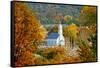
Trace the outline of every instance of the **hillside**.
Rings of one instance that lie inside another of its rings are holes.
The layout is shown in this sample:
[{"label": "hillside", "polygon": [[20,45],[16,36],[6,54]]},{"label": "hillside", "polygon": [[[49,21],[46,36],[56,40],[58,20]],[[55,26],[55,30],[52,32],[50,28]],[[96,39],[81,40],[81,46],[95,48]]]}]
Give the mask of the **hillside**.
[{"label": "hillside", "polygon": [[[39,4],[35,3],[25,3],[29,6],[28,7],[34,11],[35,11],[38,16],[37,16],[40,20],[42,24],[52,24],[56,23],[55,16],[56,18],[56,16],[61,14],[62,16],[69,15],[73,18],[75,18],[79,17],[80,12],[81,8],[81,6],[77,6],[73,5],[75,6],[70,5],[66,5],[65,7],[65,5],[61,5],[60,3],[60,5],[54,4],[50,4],[40,3],[42,4],[38,3]],[[76,23],[76,22],[75,21],[75,23]]]}]

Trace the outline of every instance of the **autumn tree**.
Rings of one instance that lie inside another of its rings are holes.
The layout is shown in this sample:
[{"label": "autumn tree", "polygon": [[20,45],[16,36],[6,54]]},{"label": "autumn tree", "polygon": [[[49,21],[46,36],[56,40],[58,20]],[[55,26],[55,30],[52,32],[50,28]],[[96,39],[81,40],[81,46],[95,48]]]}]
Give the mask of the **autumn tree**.
[{"label": "autumn tree", "polygon": [[78,50],[79,54],[80,59],[81,57],[82,62],[85,62],[96,61],[96,43],[95,42],[97,41],[96,36],[96,26],[97,18],[96,20],[97,17],[96,10],[97,12],[96,7],[90,6],[83,6],[81,11],[80,14],[79,18],[77,20],[79,21],[81,26],[85,26],[84,27],[80,27],[80,31],[79,29],[80,32],[78,44],[80,49]]},{"label": "autumn tree", "polygon": [[[79,40],[78,44],[79,48],[77,51],[79,53],[79,57],[81,60],[81,62],[93,62],[97,61],[97,59],[96,56],[97,58],[96,52],[96,48],[97,47],[93,46],[97,44],[93,44],[91,47],[86,41],[82,40]],[[94,41],[93,39],[92,41]]]},{"label": "autumn tree", "polygon": [[54,32],[58,32],[58,25],[54,25],[54,26],[51,31]]},{"label": "autumn tree", "polygon": [[77,37],[78,31],[78,27],[74,24],[73,23],[71,24],[64,29],[65,35],[70,38],[70,43],[72,44],[70,44],[72,48],[74,45],[75,40]]},{"label": "autumn tree", "polygon": [[72,17],[69,15],[65,15],[64,18],[65,21],[68,22],[72,20]]},{"label": "autumn tree", "polygon": [[15,66],[18,66],[31,65],[35,63],[34,59],[35,60],[36,59],[32,56],[33,52],[37,49],[37,47],[43,40],[46,36],[46,31],[44,27],[40,24],[39,19],[38,21],[35,13],[36,12],[34,12],[27,7],[25,3],[17,2],[13,2],[14,6],[14,15],[15,31],[15,49],[14,54],[15,52],[14,56],[15,54]]},{"label": "autumn tree", "polygon": [[78,20],[82,26],[88,26],[92,32],[92,33],[96,33],[96,26],[97,18],[96,20],[97,17],[96,10],[97,12],[96,7],[90,6],[83,6]]}]

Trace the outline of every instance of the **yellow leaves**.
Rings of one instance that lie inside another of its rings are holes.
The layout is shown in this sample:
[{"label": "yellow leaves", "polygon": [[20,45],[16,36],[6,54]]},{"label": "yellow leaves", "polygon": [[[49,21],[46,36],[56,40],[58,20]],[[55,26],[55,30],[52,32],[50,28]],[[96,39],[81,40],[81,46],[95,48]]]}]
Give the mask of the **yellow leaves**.
[{"label": "yellow leaves", "polygon": [[[80,58],[78,57],[70,57],[69,58],[68,53],[67,49],[66,49],[62,46],[54,46],[56,47],[51,48],[53,47],[50,48],[42,49],[39,51],[37,51],[37,56],[42,57],[45,59],[43,60],[41,59],[43,58],[39,59],[40,58],[36,59],[36,64],[35,62],[36,65],[41,64],[39,65],[44,64],[57,64],[64,63],[68,63],[81,62]],[[44,60],[45,60],[45,61],[44,62]]]},{"label": "yellow leaves", "polygon": [[71,30],[77,31],[78,27],[73,23],[67,27],[69,31],[73,31]]},{"label": "yellow leaves", "polygon": [[17,61],[15,61],[15,66],[19,66],[30,65],[34,64],[36,59],[35,60],[35,56],[34,58],[32,54],[34,53],[33,52],[37,49],[37,47],[42,40],[43,42],[43,40],[46,36],[46,32],[45,28],[41,26],[40,22],[38,21],[34,12],[29,9],[28,9],[26,5],[20,2],[16,2],[14,3],[15,7],[14,17],[15,29],[15,51],[14,51],[16,55],[15,58]]},{"label": "yellow leaves", "polygon": [[23,37],[21,38],[28,39],[26,40],[31,41],[35,39],[35,40],[40,42],[41,41],[45,38],[46,32],[46,31],[43,26],[42,28],[40,23],[36,18],[36,16],[34,12],[30,11],[30,9],[29,9],[25,6],[26,5],[19,2],[17,2],[19,3],[15,2],[15,30],[16,34],[15,32],[16,37],[19,37],[18,38],[15,39],[17,40],[15,41],[22,40],[20,37],[21,36]]},{"label": "yellow leaves", "polygon": [[85,6],[83,7],[81,12],[86,13],[93,12],[91,13],[96,13],[96,7],[90,6]]},{"label": "yellow leaves", "polygon": [[46,28],[45,30],[43,26],[39,26],[41,27],[38,29],[42,29],[38,31],[39,33],[40,38],[43,38],[40,40],[43,40],[46,36],[47,35]]},{"label": "yellow leaves", "polygon": [[64,20],[68,22],[68,21],[72,20],[72,17],[70,15],[66,15],[65,17],[64,15]]},{"label": "yellow leaves", "polygon": [[[39,63],[39,60],[37,58],[38,62],[37,64],[48,64],[46,63],[51,64],[64,63],[63,60],[65,58],[66,54],[66,49],[64,47],[60,46],[57,46],[53,48],[51,47],[52,48],[48,48],[38,51],[37,54],[43,57],[44,57],[45,61],[41,61],[41,59]],[[43,62],[45,63],[40,63]]]},{"label": "yellow leaves", "polygon": [[80,12],[85,12],[83,11],[88,12],[89,8],[89,6],[84,6],[82,11]]},{"label": "yellow leaves", "polygon": [[96,17],[97,13],[97,10],[95,6],[83,6],[78,20],[79,21],[81,25],[89,26],[93,26],[93,24],[96,24],[96,20],[97,16]]},{"label": "yellow leaves", "polygon": [[78,27],[73,23],[71,24],[65,28],[65,33],[66,31],[67,36],[71,37],[76,38],[76,36],[78,32]]}]

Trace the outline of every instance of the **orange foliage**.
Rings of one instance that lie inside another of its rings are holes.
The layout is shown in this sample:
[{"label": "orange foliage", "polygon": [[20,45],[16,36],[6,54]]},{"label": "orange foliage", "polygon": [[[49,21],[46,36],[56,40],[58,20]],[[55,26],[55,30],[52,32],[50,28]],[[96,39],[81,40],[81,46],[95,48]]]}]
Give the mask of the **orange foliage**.
[{"label": "orange foliage", "polygon": [[14,2],[14,7],[15,7],[14,11],[15,9],[14,15],[15,31],[15,57],[16,61],[15,62],[15,66],[19,66],[30,65],[34,64],[34,57],[32,56],[33,50],[34,52],[37,48],[37,44],[38,46],[40,42],[44,39],[46,35],[46,31],[37,19],[36,16],[36,14],[29,9],[26,5],[20,2]]},{"label": "orange foliage", "polygon": [[91,7],[93,6],[89,7],[91,6],[84,6],[81,11],[81,13],[82,13],[86,14],[84,13],[88,14],[86,13],[92,13],[90,14],[96,15],[96,7]]},{"label": "orange foliage", "polygon": [[44,64],[55,64],[68,63],[81,62],[80,58],[78,57],[72,57],[68,56],[68,52],[65,47],[61,46],[57,46],[52,48],[48,48],[38,51],[38,53],[36,54],[43,56],[45,60],[46,61],[42,61],[39,59],[37,59],[37,64],[36,62],[37,66],[39,63],[39,65]]},{"label": "orange foliage", "polygon": [[71,24],[64,29],[65,30],[65,34],[67,35],[67,37],[73,36],[71,37],[75,38],[77,37],[78,30],[78,27],[73,23]]},{"label": "orange foliage", "polygon": [[82,25],[92,27],[90,26],[95,26],[96,24],[97,13],[95,12],[97,12],[96,7],[90,6],[83,6],[83,8],[82,9],[78,20],[81,24]]}]

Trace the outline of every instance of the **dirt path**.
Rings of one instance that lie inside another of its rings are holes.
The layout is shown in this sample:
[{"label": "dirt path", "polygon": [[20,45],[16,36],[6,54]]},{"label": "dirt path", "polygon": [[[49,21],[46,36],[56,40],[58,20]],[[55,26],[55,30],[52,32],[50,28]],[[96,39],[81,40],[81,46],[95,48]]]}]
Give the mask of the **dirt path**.
[{"label": "dirt path", "polygon": [[66,40],[66,46],[65,47],[68,53],[66,55],[70,57],[78,57],[79,56],[77,50],[79,49],[77,45],[76,44],[73,48],[70,46],[70,42],[68,38]]}]

